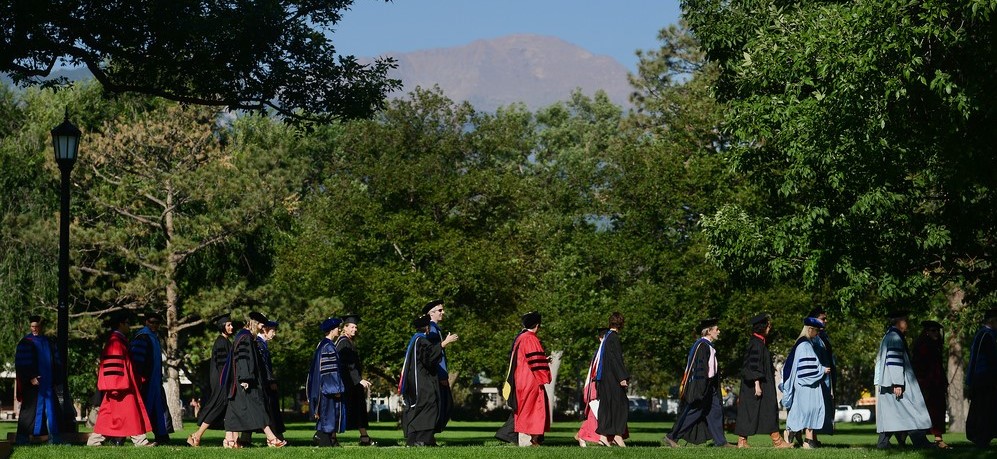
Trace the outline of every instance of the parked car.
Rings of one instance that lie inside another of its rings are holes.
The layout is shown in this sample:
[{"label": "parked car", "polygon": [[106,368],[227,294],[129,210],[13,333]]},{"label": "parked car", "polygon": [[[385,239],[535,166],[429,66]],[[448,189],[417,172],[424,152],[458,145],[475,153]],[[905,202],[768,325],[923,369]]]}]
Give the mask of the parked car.
[{"label": "parked car", "polygon": [[834,422],[850,422],[855,423],[866,422],[870,420],[872,415],[871,410],[862,408],[856,409],[849,405],[838,405],[836,408],[834,418]]},{"label": "parked car", "polygon": [[648,399],[644,397],[629,396],[629,411],[633,413],[650,413],[650,403]]}]

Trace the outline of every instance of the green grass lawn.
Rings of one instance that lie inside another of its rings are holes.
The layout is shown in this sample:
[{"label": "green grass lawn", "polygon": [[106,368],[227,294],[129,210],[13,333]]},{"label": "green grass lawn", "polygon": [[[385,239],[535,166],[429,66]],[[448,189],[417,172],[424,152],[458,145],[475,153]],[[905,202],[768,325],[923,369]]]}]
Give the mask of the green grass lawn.
[{"label": "green grass lawn", "polygon": [[[558,457],[578,459],[610,456],[615,457],[735,458],[791,457],[828,458],[870,458],[935,457],[960,458],[997,457],[997,449],[982,451],[970,445],[963,434],[947,434],[945,440],[955,448],[947,451],[879,451],[874,448],[876,437],[874,424],[840,424],[837,435],[821,437],[825,447],[819,450],[772,450],[768,437],[758,436],[749,439],[752,448],[747,450],[723,449],[691,445],[677,449],[661,448],[658,441],[672,424],[664,422],[630,422],[631,437],[628,449],[598,447],[578,448],[573,438],[579,423],[555,423],[543,448],[516,448],[500,442],[492,436],[501,423],[477,422],[451,422],[446,431],[437,437],[443,448],[404,448],[402,434],[393,423],[373,423],[370,434],[380,445],[373,448],[357,446],[358,434],[351,431],[339,437],[344,448],[330,450],[311,447],[312,424],[291,423],[286,434],[291,446],[281,449],[265,448],[263,434],[254,435],[255,447],[232,451],[221,449],[222,432],[210,431],[202,438],[202,448],[187,448],[184,441],[194,424],[186,423],[186,430],[173,435],[173,445],[146,449],[129,446],[90,448],[79,446],[56,446],[40,445],[15,448],[12,458],[21,459],[81,457],[92,458],[119,458],[125,454],[130,458],[159,458],[176,457],[205,458],[254,457],[292,458],[321,457],[346,453],[352,458],[399,457],[497,458],[516,457]],[[15,423],[0,423],[0,435],[15,430]],[[736,441],[736,436],[728,433],[727,440]]]}]

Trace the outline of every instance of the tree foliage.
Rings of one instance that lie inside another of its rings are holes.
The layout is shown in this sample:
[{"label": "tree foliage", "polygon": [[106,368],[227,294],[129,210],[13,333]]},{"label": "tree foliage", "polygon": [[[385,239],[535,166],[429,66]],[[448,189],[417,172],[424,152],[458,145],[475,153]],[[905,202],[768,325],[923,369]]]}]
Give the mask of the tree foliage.
[{"label": "tree foliage", "polygon": [[337,55],[330,34],[353,1],[270,0],[262,2],[146,1],[98,1],[49,0],[4,2],[0,7],[0,72],[9,74],[17,83],[33,83],[50,75],[60,62],[87,68],[109,93],[134,92],[190,103],[257,111],[273,110],[286,117],[320,119],[366,117],[381,107],[386,94],[399,86],[399,81],[388,79],[386,73],[395,64],[389,59],[381,59],[362,65],[355,57]]}]

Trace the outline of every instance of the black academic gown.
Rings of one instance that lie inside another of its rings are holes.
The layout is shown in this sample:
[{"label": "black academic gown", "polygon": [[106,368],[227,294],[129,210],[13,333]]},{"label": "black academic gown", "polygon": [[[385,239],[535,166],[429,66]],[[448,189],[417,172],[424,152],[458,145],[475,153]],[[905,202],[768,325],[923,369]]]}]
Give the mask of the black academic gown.
[{"label": "black academic gown", "polygon": [[[741,372],[742,381],[739,394],[735,433],[740,436],[746,437],[757,434],[768,434],[779,431],[778,404],[774,379],[775,370],[771,354],[763,338],[758,335],[754,334],[750,337]],[[760,381],[762,393],[760,398],[755,396],[755,381]]]},{"label": "black academic gown", "polygon": [[402,416],[402,427],[409,445],[421,442],[425,443],[433,441],[433,434],[438,422],[440,389],[438,374],[439,364],[442,357],[442,346],[432,343],[421,334],[416,337],[405,363],[403,375],[404,385],[402,394],[407,407]]},{"label": "black academic gown", "polygon": [[621,380],[630,380],[630,376],[624,364],[622,352],[622,347],[618,332],[610,330],[605,336],[602,345],[602,354],[596,376],[599,404],[596,433],[606,436],[623,436],[627,431],[627,424],[629,408],[629,401],[627,395],[627,388],[620,385]]},{"label": "black academic gown", "polygon": [[699,339],[690,351],[684,376],[686,381],[680,397],[679,417],[674,427],[683,429],[678,438],[683,439],[690,443],[700,444],[712,438],[707,421],[706,411],[711,409],[714,404],[714,399],[719,399],[719,375],[708,377],[711,344],[705,339]]},{"label": "black academic gown", "polygon": [[976,335],[972,344],[968,372],[967,382],[970,399],[970,405],[966,423],[966,438],[980,446],[988,445],[992,439],[997,438],[997,423],[993,420],[997,412],[997,332],[987,327],[983,327]]},{"label": "black academic gown", "polygon": [[[225,418],[225,430],[236,432],[250,432],[267,427],[269,420],[266,396],[264,392],[263,363],[255,338],[248,330],[243,329],[236,336],[233,344],[232,359],[232,375],[228,390],[229,401]],[[240,383],[247,383],[250,388],[244,389]]]},{"label": "black academic gown", "polygon": [[219,335],[213,343],[209,365],[209,392],[206,397],[202,398],[202,406],[197,419],[197,425],[208,423],[210,428],[218,430],[224,429],[224,424],[226,409],[228,405],[228,391],[229,385],[226,370],[232,345],[227,337]]},{"label": "black academic gown", "polygon": [[346,336],[340,336],[336,344],[342,370],[344,386],[346,387],[346,397],[345,401],[347,416],[347,429],[352,430],[362,428],[366,429],[369,425],[368,420],[366,389],[361,385],[362,375],[362,364],[354,342]]},{"label": "black academic gown", "polygon": [[257,346],[260,351],[263,374],[264,386],[264,392],[267,402],[267,411],[269,418],[268,424],[273,432],[279,436],[286,431],[286,429],[280,407],[278,390],[275,388],[278,384],[273,367],[271,355],[269,351],[268,343],[262,338],[257,336]]}]

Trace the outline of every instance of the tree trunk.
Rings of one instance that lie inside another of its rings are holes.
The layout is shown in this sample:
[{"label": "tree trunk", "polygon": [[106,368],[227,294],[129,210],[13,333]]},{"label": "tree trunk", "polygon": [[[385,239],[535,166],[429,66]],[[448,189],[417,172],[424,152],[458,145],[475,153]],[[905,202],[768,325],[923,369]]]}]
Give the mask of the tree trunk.
[{"label": "tree trunk", "polygon": [[165,349],[166,357],[165,361],[166,371],[165,389],[167,405],[172,419],[174,430],[180,431],[183,427],[182,412],[183,408],[180,393],[179,366],[180,362],[179,349],[179,325],[178,321],[179,309],[179,291],[176,279],[178,254],[174,252],[172,245],[172,237],[174,233],[173,188],[167,182],[166,187],[166,202],[167,206],[164,217],[168,261],[165,273],[167,282],[166,289],[166,327],[167,335]]},{"label": "tree trunk", "polygon": [[[948,405],[950,416],[949,432],[965,432],[966,419],[968,412],[968,403],[965,398],[964,393],[965,367],[963,345],[960,330],[952,329],[948,331],[946,340],[948,344],[947,354],[948,396]],[[965,306],[963,301],[965,293],[960,287],[954,286],[947,291],[947,296],[949,312],[950,323],[960,323],[958,319]]]},{"label": "tree trunk", "polygon": [[563,351],[558,350],[551,353],[551,360],[550,364],[551,376],[552,376],[550,384],[545,385],[545,389],[549,400],[549,415],[553,420],[553,415],[557,402],[555,389],[562,357]]}]

